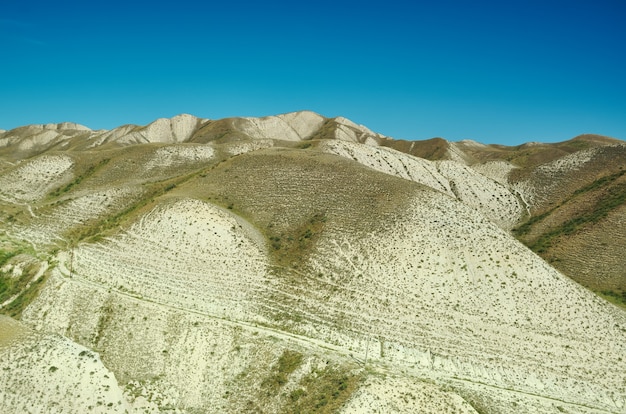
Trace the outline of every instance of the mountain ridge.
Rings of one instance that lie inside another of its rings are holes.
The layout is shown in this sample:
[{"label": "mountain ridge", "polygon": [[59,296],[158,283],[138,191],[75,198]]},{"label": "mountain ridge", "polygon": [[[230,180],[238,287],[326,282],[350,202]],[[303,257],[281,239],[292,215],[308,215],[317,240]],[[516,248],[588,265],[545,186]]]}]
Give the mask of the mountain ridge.
[{"label": "mountain ridge", "polygon": [[[64,133],[54,136],[47,131],[61,131],[69,134],[68,138],[78,135],[83,139],[87,138],[93,141],[92,145],[97,146],[112,141],[124,144],[155,142],[169,143],[182,142],[205,142],[224,137],[211,133],[217,124],[227,123],[232,128],[254,139],[273,139],[279,136],[283,139],[298,141],[310,139],[335,139],[387,146],[428,159],[437,157],[437,146],[455,144],[463,147],[482,146],[505,149],[518,149],[546,145],[557,148],[573,143],[584,143],[602,145],[612,145],[623,141],[613,138],[592,134],[581,134],[569,140],[555,143],[539,143],[533,142],[512,146],[505,146],[497,144],[483,144],[472,140],[448,141],[443,138],[434,138],[418,141],[397,140],[372,131],[363,125],[359,125],[343,117],[327,118],[311,111],[300,111],[258,118],[250,117],[237,117],[212,120],[182,113],[171,118],[160,118],[144,126],[132,124],[123,125],[109,130],[92,130],[82,125],[72,122],[64,122],[56,124],[38,124],[19,127],[9,130],[0,130],[0,145],[5,147],[11,145],[11,136],[20,135],[22,140],[38,140],[42,143],[53,138],[63,139]],[[433,147],[433,151],[429,154],[410,153],[414,147]],[[90,133],[92,136],[82,135],[77,131]]]}]

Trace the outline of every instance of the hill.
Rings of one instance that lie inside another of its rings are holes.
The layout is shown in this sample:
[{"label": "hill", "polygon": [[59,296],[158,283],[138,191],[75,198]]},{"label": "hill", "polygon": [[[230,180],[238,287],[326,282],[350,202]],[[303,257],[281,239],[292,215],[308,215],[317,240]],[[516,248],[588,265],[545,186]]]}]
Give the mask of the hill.
[{"label": "hill", "polygon": [[109,131],[93,131],[76,124],[27,126],[0,134],[0,309],[7,317],[0,318],[0,406],[3,412],[21,412],[31,406],[42,412],[303,412],[620,413],[626,409],[626,313],[589,290],[609,291],[612,298],[624,290],[622,256],[615,254],[622,246],[624,142],[587,135],[564,143],[502,147],[467,141],[453,143],[440,139],[411,143],[392,140],[344,118],[328,119],[309,111],[262,118],[235,118],[212,121],[184,115],[143,126],[128,125]]}]

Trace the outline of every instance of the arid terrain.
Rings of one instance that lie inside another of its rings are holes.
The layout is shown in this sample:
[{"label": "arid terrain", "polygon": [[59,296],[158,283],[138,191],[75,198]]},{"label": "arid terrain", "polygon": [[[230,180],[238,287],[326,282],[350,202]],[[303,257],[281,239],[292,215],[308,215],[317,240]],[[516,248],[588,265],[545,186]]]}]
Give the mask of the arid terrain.
[{"label": "arid terrain", "polygon": [[72,123],[33,125],[0,132],[0,324],[0,412],[7,413],[511,413],[626,413],[626,142],[589,134],[556,144],[531,143],[512,147],[440,139],[411,142],[393,140],[343,118],[328,118],[306,111],[262,118],[201,119],[186,114],[144,126],[128,125],[100,132]]}]

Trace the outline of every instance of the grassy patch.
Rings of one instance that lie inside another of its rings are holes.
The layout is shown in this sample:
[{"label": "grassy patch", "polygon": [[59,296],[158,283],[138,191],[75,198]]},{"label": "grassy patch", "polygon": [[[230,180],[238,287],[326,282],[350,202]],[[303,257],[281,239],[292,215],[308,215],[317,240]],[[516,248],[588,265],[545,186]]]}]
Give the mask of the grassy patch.
[{"label": "grassy patch", "polygon": [[310,413],[319,413],[323,414],[334,413],[346,403],[352,394],[357,388],[360,381],[361,377],[341,368],[330,366],[320,371],[314,371],[302,379],[298,387],[289,394],[286,405],[283,412],[299,414]]},{"label": "grassy patch", "polygon": [[531,218],[526,222],[513,230],[513,234],[519,238],[529,233],[535,225],[551,215],[559,208],[568,203],[575,202],[576,198],[595,190],[604,190],[599,195],[594,205],[589,208],[582,211],[576,216],[549,230],[540,235],[535,241],[529,242],[525,242],[532,250],[538,253],[544,253],[551,248],[554,240],[561,236],[573,234],[586,225],[595,223],[603,219],[613,210],[626,203],[626,183],[620,183],[612,185],[615,181],[624,175],[626,171],[620,171],[620,172],[599,178],[592,183],[577,190],[565,201],[560,205],[542,214]]},{"label": "grassy patch", "polygon": [[94,165],[90,165],[83,173],[78,176],[71,182],[64,186],[60,187],[53,191],[48,195],[51,197],[57,197],[69,191],[74,187],[79,185],[82,181],[91,176],[98,170],[107,164],[111,159],[105,158],[100,161]]},{"label": "grassy patch", "polygon": [[596,291],[595,293],[602,297],[606,300],[626,310],[626,291],[617,292],[610,290],[603,290],[601,291]]},{"label": "grassy patch", "polygon": [[180,178],[151,184],[147,184],[147,190],[140,199],[130,204],[124,209],[101,220],[95,222],[90,225],[89,224],[75,228],[65,234],[65,238],[72,241],[75,244],[81,241],[96,242],[111,229],[117,228],[134,213],[146,206],[154,203],[155,198],[159,197],[177,188],[183,182],[189,179],[194,174]]},{"label": "grassy patch", "polygon": [[244,412],[262,412],[271,406],[273,412],[294,414],[315,413],[333,413],[346,403],[356,389],[361,380],[361,375],[344,366],[331,365],[328,361],[323,369],[314,369],[302,377],[294,378],[292,374],[303,365],[303,355],[299,352],[291,350],[285,350],[281,355],[276,363],[272,365],[267,376],[260,381],[259,391],[256,398],[248,400]]},{"label": "grassy patch", "polygon": [[[0,304],[23,289],[27,283],[31,273],[36,270],[34,264],[25,265],[21,276],[15,277],[9,272],[4,272],[0,271]],[[32,253],[31,249],[24,245],[15,244],[12,242],[5,242],[0,249],[0,270],[14,257],[20,254],[27,253]]]},{"label": "grassy patch", "polygon": [[[609,188],[597,201],[595,207],[565,222],[559,226],[543,234],[533,243],[528,246],[535,252],[542,253],[548,250],[552,245],[553,240],[558,237],[575,233],[584,226],[590,224],[595,223],[606,217],[612,210],[626,203],[626,183]],[[587,191],[597,187],[589,188]],[[611,181],[603,181],[606,183]]]},{"label": "grassy patch", "polygon": [[303,223],[296,227],[280,233],[281,234],[272,233],[270,228],[268,232],[273,257],[279,265],[291,267],[297,267],[298,263],[302,263],[306,253],[314,244],[323,230],[327,219],[325,213],[316,213]]},{"label": "grassy patch", "polygon": [[564,148],[571,151],[578,151],[587,149],[591,147],[591,143],[587,141],[574,139],[567,142],[563,145],[561,146]]},{"label": "grassy patch", "polygon": [[4,314],[19,320],[24,309],[38,296],[41,289],[45,284],[47,278],[47,274],[45,274],[33,283],[26,289],[22,291],[18,297],[0,311]]},{"label": "grassy patch", "polygon": [[514,235],[518,237],[528,234],[531,230],[533,225],[541,221],[550,215],[554,210],[554,209],[537,216],[532,217],[527,221],[523,224],[516,228],[512,230]]},{"label": "grassy patch", "polygon": [[619,178],[626,174],[626,170],[624,170],[601,178],[586,186],[579,189],[574,192],[574,195],[582,194],[587,192],[601,187],[613,182]]},{"label": "grassy patch", "polygon": [[[31,303],[38,294],[45,281],[45,275],[29,285],[39,268],[38,263],[32,262],[23,266],[21,275],[15,276],[10,272],[4,272],[0,271],[0,304],[17,295],[18,295],[13,301],[0,310],[0,313],[17,318],[21,316],[22,310]],[[15,246],[9,250],[5,248],[0,251],[0,268],[7,264],[11,258],[30,251],[25,246]]]},{"label": "grassy patch", "polygon": [[277,362],[272,368],[270,376],[263,381],[261,385],[268,396],[275,395],[278,391],[287,381],[289,376],[302,362],[303,355],[297,351],[285,350]]},{"label": "grassy patch", "polygon": [[19,253],[20,252],[14,251],[10,251],[0,250],[0,268],[4,266],[10,259]]},{"label": "grassy patch", "polygon": [[97,324],[95,337],[93,343],[96,347],[103,337],[106,330],[110,323],[113,316],[113,307],[110,301],[107,301],[100,310],[100,317]]}]

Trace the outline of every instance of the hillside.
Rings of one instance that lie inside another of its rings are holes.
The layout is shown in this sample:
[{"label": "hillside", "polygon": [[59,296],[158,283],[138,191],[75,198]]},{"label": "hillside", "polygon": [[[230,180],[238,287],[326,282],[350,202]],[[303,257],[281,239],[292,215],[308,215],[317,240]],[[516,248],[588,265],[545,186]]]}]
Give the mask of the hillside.
[{"label": "hillside", "polygon": [[438,139],[412,143],[392,140],[341,117],[329,119],[309,111],[262,118],[201,119],[188,115],[158,120],[146,127],[130,125],[100,132],[72,123],[23,127],[0,134],[0,311],[7,316],[0,319],[0,411],[17,414],[32,406],[38,412],[211,412],[358,413],[363,412],[488,413],[623,413],[626,409],[626,313],[571,279],[597,291],[625,292],[622,261],[624,200],[622,194],[626,147],[622,141],[588,135],[563,143],[505,147]]}]

